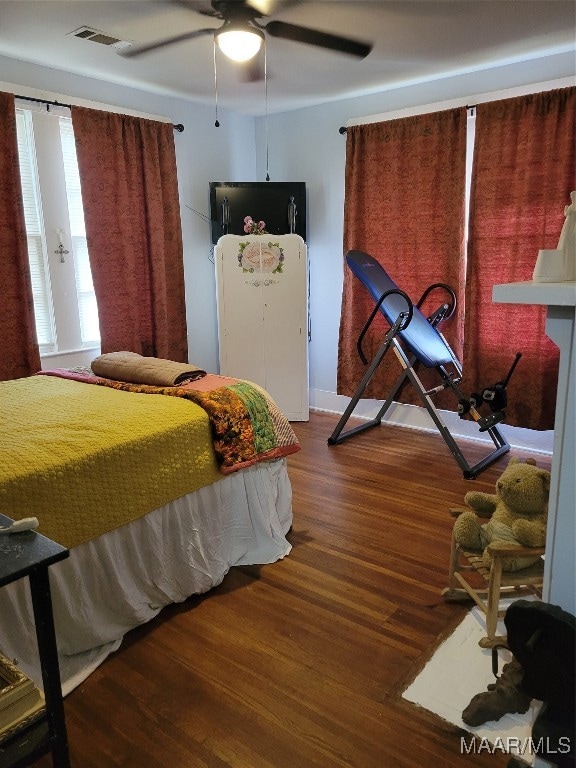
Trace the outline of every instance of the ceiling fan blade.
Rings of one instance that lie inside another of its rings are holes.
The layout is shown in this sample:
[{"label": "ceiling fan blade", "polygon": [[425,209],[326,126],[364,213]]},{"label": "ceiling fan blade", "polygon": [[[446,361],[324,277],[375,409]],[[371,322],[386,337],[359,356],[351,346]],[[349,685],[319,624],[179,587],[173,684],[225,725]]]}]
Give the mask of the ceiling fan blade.
[{"label": "ceiling fan blade", "polygon": [[275,10],[274,7],[275,3],[274,0],[246,0],[246,4],[256,12],[259,17],[263,17],[268,16]]},{"label": "ceiling fan blade", "polygon": [[373,48],[372,44],[335,35],[281,21],[271,21],[264,27],[266,32],[272,36],[329,49],[361,58],[365,58]]},{"label": "ceiling fan blade", "polygon": [[210,34],[214,34],[215,28],[207,28],[191,31],[153,42],[132,46],[119,50],[118,54],[125,58],[134,58],[161,48]]},{"label": "ceiling fan blade", "polygon": [[284,10],[292,5],[295,5],[303,1],[301,0],[245,0],[247,5],[254,9],[262,17],[266,17],[278,12],[280,10]]},{"label": "ceiling fan blade", "polygon": [[193,12],[203,13],[206,15],[217,15],[213,8],[209,9],[211,3],[207,0],[163,0],[169,4],[182,7]]}]

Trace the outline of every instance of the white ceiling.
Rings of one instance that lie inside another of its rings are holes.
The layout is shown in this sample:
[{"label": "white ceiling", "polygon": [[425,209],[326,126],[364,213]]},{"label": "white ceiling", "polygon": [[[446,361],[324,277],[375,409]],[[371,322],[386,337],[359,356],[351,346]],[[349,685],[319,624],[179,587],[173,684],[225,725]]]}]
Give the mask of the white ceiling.
[{"label": "white ceiling", "polygon": [[[264,22],[276,19],[373,42],[373,50],[364,60],[269,36],[267,40],[268,82],[268,112],[279,112],[404,85],[497,66],[576,50],[576,3],[572,0],[329,0],[317,2],[292,2],[276,4],[276,10]],[[222,23],[168,0],[0,0],[0,55],[23,60],[116,83],[211,104],[215,102],[212,36],[180,43],[136,59],[123,59],[115,49],[77,38],[68,34],[85,25],[120,39],[144,43],[199,28],[217,27]],[[218,105],[250,115],[262,115],[266,108],[264,83],[241,82],[232,64],[219,55],[218,60]],[[209,7],[209,2],[190,5]]]}]

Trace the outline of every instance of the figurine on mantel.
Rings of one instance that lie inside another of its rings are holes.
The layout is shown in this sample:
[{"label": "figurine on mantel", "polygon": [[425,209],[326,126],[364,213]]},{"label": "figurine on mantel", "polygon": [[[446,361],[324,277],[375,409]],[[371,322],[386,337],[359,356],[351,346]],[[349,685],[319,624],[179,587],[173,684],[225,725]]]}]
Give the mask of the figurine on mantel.
[{"label": "figurine on mantel", "polygon": [[576,190],[570,193],[571,203],[564,208],[565,219],[560,236],[557,249],[540,250],[533,274],[533,281],[541,283],[558,282],[576,282]]}]

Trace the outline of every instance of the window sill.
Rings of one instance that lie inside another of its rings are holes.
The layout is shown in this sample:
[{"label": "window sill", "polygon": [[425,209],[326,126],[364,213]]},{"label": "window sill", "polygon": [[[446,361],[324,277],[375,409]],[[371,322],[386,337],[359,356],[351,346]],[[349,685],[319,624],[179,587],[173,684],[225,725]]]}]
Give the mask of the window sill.
[{"label": "window sill", "polygon": [[93,352],[99,355],[100,353],[100,346],[96,345],[97,346],[92,346],[84,347],[76,349],[42,353],[40,355],[41,359],[47,359],[57,357],[63,357],[80,354]]}]

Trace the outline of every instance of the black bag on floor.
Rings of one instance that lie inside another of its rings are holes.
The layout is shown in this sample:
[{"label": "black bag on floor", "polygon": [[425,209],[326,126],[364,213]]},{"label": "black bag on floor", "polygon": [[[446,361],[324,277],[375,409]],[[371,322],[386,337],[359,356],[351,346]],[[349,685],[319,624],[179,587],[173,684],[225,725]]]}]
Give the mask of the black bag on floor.
[{"label": "black bag on floor", "polygon": [[576,618],[559,607],[535,601],[517,600],[507,608],[504,620],[507,632],[508,647],[523,669],[521,688],[530,697],[543,701],[543,705],[533,725],[532,740],[534,750],[539,756],[561,768],[574,768],[576,764],[575,756],[576,686]]}]

